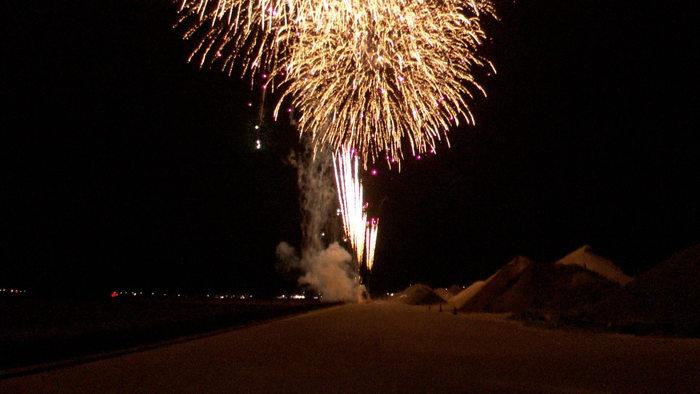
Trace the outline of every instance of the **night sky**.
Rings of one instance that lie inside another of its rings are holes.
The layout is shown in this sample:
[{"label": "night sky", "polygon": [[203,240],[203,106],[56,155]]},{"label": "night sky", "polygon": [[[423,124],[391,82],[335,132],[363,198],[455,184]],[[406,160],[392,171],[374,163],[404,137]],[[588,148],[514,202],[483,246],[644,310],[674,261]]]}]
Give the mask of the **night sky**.
[{"label": "night sky", "polygon": [[[53,2],[26,0],[2,5],[2,136],[0,150],[0,284],[40,292],[86,292],[134,289],[193,292],[220,291],[272,293],[291,287],[275,270],[275,246],[282,240],[299,247],[301,218],[295,170],[284,161],[297,144],[297,132],[284,121],[274,122],[268,115],[265,130],[255,132],[259,91],[251,91],[249,80],[186,63],[194,43],[182,41],[182,29],[174,28],[177,6],[162,0]],[[377,176],[365,176],[366,197],[380,222],[372,284],[376,290],[396,291],[418,281],[432,286],[467,285],[488,276],[518,253],[540,261],[555,261],[586,243],[634,276],[678,251],[700,241],[700,144],[697,15],[676,1],[648,7],[632,1],[578,1],[526,0],[498,2],[500,21],[488,20],[485,27],[492,40],[483,46],[483,54],[493,61],[498,74],[480,79],[489,97],[477,97],[472,106],[477,124],[450,131],[451,148],[440,147],[435,156],[406,160],[400,173],[379,162]],[[263,149],[255,150],[254,139],[262,138]]]}]

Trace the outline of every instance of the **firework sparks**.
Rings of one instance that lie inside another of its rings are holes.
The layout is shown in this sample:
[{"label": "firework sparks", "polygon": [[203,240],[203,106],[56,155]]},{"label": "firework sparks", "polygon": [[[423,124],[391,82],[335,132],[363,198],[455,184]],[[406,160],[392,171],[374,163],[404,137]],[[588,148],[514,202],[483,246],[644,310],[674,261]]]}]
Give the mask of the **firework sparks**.
[{"label": "firework sparks", "polygon": [[472,97],[472,87],[484,93],[473,74],[474,68],[491,65],[475,53],[485,36],[479,22],[480,15],[494,12],[488,3],[473,1],[466,4],[460,1],[364,0],[353,2],[350,8],[344,2],[334,2],[330,11],[332,18],[307,20],[300,32],[295,32],[297,40],[286,61],[287,87],[285,94],[302,114],[298,124],[302,133],[311,133],[318,147],[329,145],[336,149],[346,145],[355,148],[365,161],[383,156],[398,162],[403,158],[401,140],[407,137],[413,156],[431,151],[439,140],[447,139],[446,133],[450,126],[459,124],[461,118],[473,124],[473,118],[465,97]]},{"label": "firework sparks", "polygon": [[334,154],[334,169],[340,207],[345,233],[349,239],[352,247],[355,251],[358,263],[361,264],[364,252],[365,242],[365,229],[366,215],[363,203],[363,189],[361,181],[358,175],[358,160],[356,155],[354,155],[351,149],[341,149],[339,153]]},{"label": "firework sparks", "polygon": [[365,237],[365,263],[368,271],[371,271],[373,266],[374,260],[374,254],[376,243],[379,218],[373,218],[367,222]]},{"label": "firework sparks", "polygon": [[281,47],[278,43],[280,28],[289,22],[288,15],[283,11],[289,8],[281,6],[282,1],[250,0],[182,0],[179,12],[181,16],[179,23],[190,22],[190,27],[185,31],[184,39],[199,41],[192,52],[188,61],[198,57],[200,68],[208,62],[210,66],[216,61],[221,62],[221,68],[231,74],[237,60],[243,67],[242,73],[262,72],[266,69],[275,68]]},{"label": "firework sparks", "polygon": [[354,148],[365,164],[386,155],[389,163],[403,159],[402,140],[407,139],[413,156],[432,151],[439,140],[447,140],[447,130],[464,119],[468,124],[474,121],[467,101],[474,89],[484,93],[474,76],[474,68],[492,65],[475,52],[486,36],[480,25],[481,16],[495,14],[489,0],[273,0],[182,0],[181,18],[196,20],[184,37],[189,39],[203,30],[192,56],[201,55],[201,64],[223,58],[223,68],[231,73],[235,61],[240,59],[244,73],[267,70],[265,86],[284,88],[275,110],[275,117],[286,100],[301,111],[299,130],[312,136],[317,151],[329,146],[336,151],[345,146]]}]

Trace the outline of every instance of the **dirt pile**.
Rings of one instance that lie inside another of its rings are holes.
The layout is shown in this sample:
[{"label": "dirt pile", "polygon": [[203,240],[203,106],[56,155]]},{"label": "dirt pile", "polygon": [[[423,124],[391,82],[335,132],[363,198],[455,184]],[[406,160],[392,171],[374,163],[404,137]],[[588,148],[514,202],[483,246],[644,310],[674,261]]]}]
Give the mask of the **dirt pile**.
[{"label": "dirt pile", "polygon": [[428,286],[421,284],[416,284],[395,295],[390,299],[410,305],[427,305],[444,303],[443,298],[438,295]]},{"label": "dirt pile", "polygon": [[465,287],[454,284],[448,288],[448,290],[453,296],[458,294],[464,290],[465,288]]},{"label": "dirt pile", "polygon": [[[542,310],[558,314],[582,310],[587,306],[599,301],[619,287],[619,282],[611,280],[590,269],[596,265],[545,263],[535,262],[526,257],[518,256],[484,282],[477,282],[451,300],[461,311],[469,312],[522,313],[529,311]],[[611,262],[604,267],[619,270]]]},{"label": "dirt pile", "polygon": [[606,326],[616,330],[637,333],[670,333],[687,336],[700,336],[700,243],[683,251],[666,260],[651,270],[641,274],[627,285],[614,292],[586,311],[573,317],[598,325]]},{"label": "dirt pile", "polygon": [[458,309],[460,309],[475,295],[481,290],[486,283],[486,281],[477,281],[456,295],[451,298],[448,302],[449,304]]},{"label": "dirt pile", "polygon": [[569,254],[554,264],[559,265],[568,265],[579,266],[596,273],[611,281],[616,282],[623,286],[630,282],[633,278],[623,273],[613,262],[595,254],[589,244],[584,246]]},{"label": "dirt pile", "polygon": [[484,282],[483,286],[464,303],[460,310],[465,311],[492,311],[492,305],[497,302],[501,296],[517,283],[521,275],[526,268],[533,263],[529,258],[521,256],[517,256]]},{"label": "dirt pile", "polygon": [[434,291],[434,293],[440,297],[445,301],[447,301],[454,297],[454,295],[447,290],[449,289],[441,288],[436,288],[432,290]]}]

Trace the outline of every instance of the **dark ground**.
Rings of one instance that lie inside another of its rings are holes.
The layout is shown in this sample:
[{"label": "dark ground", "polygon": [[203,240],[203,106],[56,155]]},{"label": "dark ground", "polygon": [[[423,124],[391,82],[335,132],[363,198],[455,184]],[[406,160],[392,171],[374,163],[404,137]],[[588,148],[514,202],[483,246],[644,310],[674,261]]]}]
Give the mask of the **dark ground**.
[{"label": "dark ground", "polygon": [[0,376],[31,366],[87,357],[97,354],[122,351],[139,346],[151,346],[189,336],[206,334],[214,331],[256,323],[284,316],[301,313],[328,306],[332,304],[315,301],[262,300],[258,301],[240,300],[209,300],[201,298],[132,297],[124,296],[108,300],[89,301],[36,299],[18,296],[0,299]]},{"label": "dark ground", "polygon": [[473,315],[445,313],[426,306],[409,306],[387,301],[339,306],[194,340],[28,376],[0,380],[0,392],[21,393],[307,393],[588,393],[697,393],[700,386],[700,339],[643,338],[627,335],[594,334],[586,332],[536,329],[501,320],[490,314]]}]

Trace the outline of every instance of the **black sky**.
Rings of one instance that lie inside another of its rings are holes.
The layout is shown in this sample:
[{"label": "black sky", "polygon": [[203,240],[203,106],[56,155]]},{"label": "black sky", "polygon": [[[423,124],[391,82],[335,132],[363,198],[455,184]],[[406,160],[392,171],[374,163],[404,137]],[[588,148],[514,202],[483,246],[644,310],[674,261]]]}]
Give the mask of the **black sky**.
[{"label": "black sky", "polygon": [[[256,112],[246,104],[260,100],[244,80],[185,63],[193,44],[181,40],[182,30],[173,29],[176,7],[166,1],[41,2],[25,1],[2,5],[2,170],[0,174],[0,285],[38,289],[103,289],[140,287],[147,289],[261,291],[285,286],[274,270],[274,247],[282,240],[298,246],[300,218],[294,169],[283,162],[297,140],[295,131],[283,122],[272,123],[264,133],[255,133]],[[681,249],[700,241],[700,157],[697,14],[677,3],[646,7],[634,2],[532,0],[498,3],[500,21],[488,21],[486,30],[493,39],[482,48],[499,72],[482,81],[489,97],[475,99],[476,127],[466,126],[450,132],[451,146],[421,160],[408,159],[399,173],[378,165],[379,175],[366,178],[367,197],[381,220],[373,282],[378,289],[397,290],[420,280],[434,286],[469,283],[488,276],[517,253],[550,262],[587,243],[631,274],[639,273]],[[254,139],[263,137],[265,150],[253,150]]]}]

